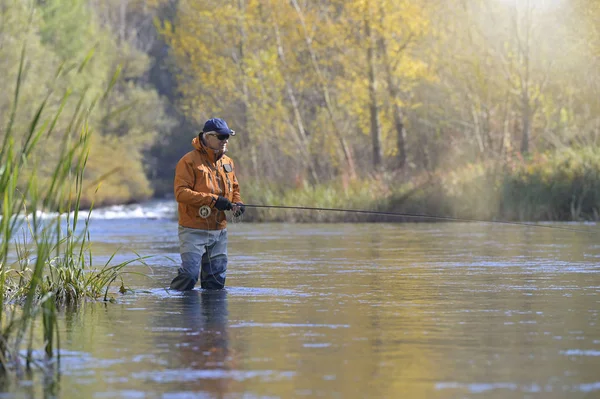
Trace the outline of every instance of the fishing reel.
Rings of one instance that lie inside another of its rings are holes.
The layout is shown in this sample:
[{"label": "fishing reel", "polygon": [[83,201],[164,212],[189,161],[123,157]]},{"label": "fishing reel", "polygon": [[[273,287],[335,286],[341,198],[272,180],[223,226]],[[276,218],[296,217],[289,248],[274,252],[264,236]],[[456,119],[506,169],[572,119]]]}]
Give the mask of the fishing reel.
[{"label": "fishing reel", "polygon": [[212,211],[210,207],[206,205],[200,207],[198,211],[199,216],[205,219],[209,217],[211,215]]}]

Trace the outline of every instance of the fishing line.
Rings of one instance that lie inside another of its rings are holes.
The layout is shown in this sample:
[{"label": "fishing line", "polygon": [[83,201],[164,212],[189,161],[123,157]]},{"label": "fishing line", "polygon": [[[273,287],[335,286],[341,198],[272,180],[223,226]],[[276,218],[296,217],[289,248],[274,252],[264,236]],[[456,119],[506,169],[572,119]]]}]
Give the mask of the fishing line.
[{"label": "fishing line", "polygon": [[421,214],[390,212],[363,210],[340,208],[311,207],[301,206],[260,205],[259,205],[243,204],[247,207],[256,208],[279,209],[304,210],[319,211],[346,212],[361,214],[365,214],[385,216],[425,219],[442,220],[458,222],[466,222],[491,223],[522,226],[563,230],[584,233],[589,233],[594,231],[570,228],[569,227],[553,226],[532,223],[520,222],[515,222],[499,220],[490,220],[452,217],[444,216]]}]

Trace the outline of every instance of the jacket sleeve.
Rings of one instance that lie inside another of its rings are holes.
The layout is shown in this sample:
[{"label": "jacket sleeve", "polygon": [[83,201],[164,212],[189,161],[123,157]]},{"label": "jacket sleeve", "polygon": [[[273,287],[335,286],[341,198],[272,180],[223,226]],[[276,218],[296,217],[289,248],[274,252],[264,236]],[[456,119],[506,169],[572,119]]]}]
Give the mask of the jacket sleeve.
[{"label": "jacket sleeve", "polygon": [[239,184],[236,175],[235,170],[235,166],[232,160],[232,165],[234,173],[233,174],[233,198],[232,202],[235,203],[239,202],[243,203],[243,201],[240,194]]},{"label": "jacket sleeve", "polygon": [[174,193],[177,202],[198,207],[205,205],[211,206],[216,201],[217,197],[215,194],[193,191],[195,178],[193,164],[184,158],[177,163],[174,181]]}]

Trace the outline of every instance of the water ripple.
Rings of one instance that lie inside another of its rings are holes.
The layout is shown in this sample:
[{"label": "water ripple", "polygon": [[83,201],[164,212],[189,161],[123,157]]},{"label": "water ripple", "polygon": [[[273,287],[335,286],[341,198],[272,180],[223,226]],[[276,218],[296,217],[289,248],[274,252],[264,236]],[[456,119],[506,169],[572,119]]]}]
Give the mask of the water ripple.
[{"label": "water ripple", "polygon": [[245,370],[230,370],[216,369],[212,370],[174,369],[170,370],[132,373],[133,378],[161,383],[172,382],[184,382],[195,381],[201,379],[232,379],[238,381],[242,381],[255,378],[259,378],[270,381],[289,379],[295,376],[296,372],[290,371],[258,370],[249,371]]}]

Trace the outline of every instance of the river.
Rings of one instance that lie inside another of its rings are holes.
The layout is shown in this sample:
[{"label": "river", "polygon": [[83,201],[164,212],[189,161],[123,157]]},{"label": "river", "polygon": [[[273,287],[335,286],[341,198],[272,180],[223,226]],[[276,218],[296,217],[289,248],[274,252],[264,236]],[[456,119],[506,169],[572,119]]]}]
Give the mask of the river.
[{"label": "river", "polygon": [[145,274],[127,274],[123,280],[133,291],[122,295],[113,290],[114,303],[89,303],[60,313],[60,380],[48,385],[38,373],[4,389],[3,398],[40,397],[75,398],[503,398],[600,398],[600,247],[598,226],[571,224],[567,227],[586,229],[589,233],[498,224],[456,223],[354,224],[252,224],[239,221],[229,224],[229,266],[226,291],[173,293],[166,289],[178,266],[177,226],[168,203],[154,203],[149,207],[117,207],[97,211],[90,224],[94,263],[103,264],[116,252],[114,263],[134,258],[134,252],[147,257],[146,265],[132,265],[126,270]]}]

